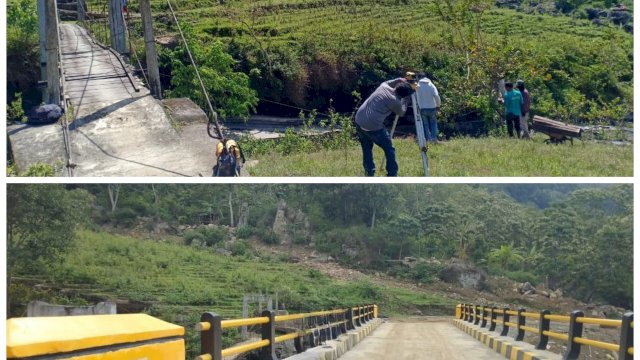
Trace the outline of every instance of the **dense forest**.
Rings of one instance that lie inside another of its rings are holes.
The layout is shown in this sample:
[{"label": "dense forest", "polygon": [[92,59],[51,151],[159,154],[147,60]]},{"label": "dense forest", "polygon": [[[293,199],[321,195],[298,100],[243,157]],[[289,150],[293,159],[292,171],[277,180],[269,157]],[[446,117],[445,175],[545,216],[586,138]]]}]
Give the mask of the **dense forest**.
[{"label": "dense forest", "polygon": [[[127,233],[133,231],[151,233],[160,226],[164,233],[178,235],[183,245],[223,248],[230,235],[228,229],[238,227],[238,218],[244,214],[244,224],[234,232],[238,239],[232,251],[249,246],[248,238],[274,244],[285,242],[309,246],[331,255],[339,262],[366,271],[385,271],[427,282],[438,269],[437,265],[426,265],[409,274],[393,268],[393,261],[410,257],[441,260],[457,258],[484,268],[488,273],[562,289],[568,294],[584,301],[605,302],[625,307],[633,307],[633,197],[631,185],[550,185],[516,184],[471,185],[455,184],[318,184],[212,185],[186,184],[10,185],[8,189],[8,241],[9,274],[30,272],[20,259],[35,260],[73,251],[71,240],[75,228],[98,229]],[[302,220],[286,240],[274,231],[275,214],[284,206]],[[185,227],[204,223],[213,225],[184,231]]]},{"label": "dense forest", "polygon": [[[633,3],[625,0],[621,7],[609,1],[564,0],[560,1],[426,0],[378,1],[356,0],[324,1],[279,0],[275,1],[182,1],[172,1],[220,117],[245,116],[256,111],[263,114],[298,115],[299,107],[327,112],[331,108],[347,114],[383,80],[401,75],[408,70],[426,72],[439,88],[443,99],[441,118],[445,121],[444,132],[452,135],[466,128],[458,123],[475,122],[490,130],[500,125],[496,83],[500,78],[525,80],[533,97],[532,113],[571,122],[618,123],[631,118],[633,92],[632,19]],[[35,0],[13,0],[8,3],[7,59],[9,69],[23,69],[8,72],[9,120],[22,117],[22,101],[27,108],[35,101],[22,99],[19,94],[37,98],[38,57]],[[171,21],[166,0],[153,0],[152,4],[159,50],[163,84],[167,97],[188,96],[205,107],[184,47],[178,40],[176,25]],[[131,40],[139,52],[142,48],[142,26],[134,16],[130,23]],[[89,0],[88,6],[98,10],[105,0]],[[136,13],[138,5],[134,0],[129,9]]]}]

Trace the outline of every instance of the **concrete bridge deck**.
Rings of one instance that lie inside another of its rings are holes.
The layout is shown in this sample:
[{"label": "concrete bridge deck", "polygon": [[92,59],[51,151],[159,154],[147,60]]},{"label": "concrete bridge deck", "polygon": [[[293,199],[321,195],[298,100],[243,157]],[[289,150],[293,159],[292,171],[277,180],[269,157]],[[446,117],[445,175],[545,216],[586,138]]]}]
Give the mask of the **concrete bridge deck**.
[{"label": "concrete bridge deck", "polygon": [[504,356],[497,353],[469,335],[452,325],[450,317],[432,317],[424,318],[397,319],[391,319],[382,324],[370,335],[352,349],[339,358],[343,360],[372,360],[401,359],[412,360],[418,359],[441,360],[504,360]]}]

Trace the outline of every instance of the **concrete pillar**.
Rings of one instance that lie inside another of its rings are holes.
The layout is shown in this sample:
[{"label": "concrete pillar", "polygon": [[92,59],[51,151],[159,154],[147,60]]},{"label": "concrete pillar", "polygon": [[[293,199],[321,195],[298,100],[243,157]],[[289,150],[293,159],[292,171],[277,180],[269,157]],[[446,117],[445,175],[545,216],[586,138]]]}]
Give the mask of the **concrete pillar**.
[{"label": "concrete pillar", "polygon": [[151,14],[150,1],[148,0],[140,0],[140,10],[143,23],[145,46],[147,71],[148,71],[149,86],[152,95],[158,99],[162,99],[161,87],[157,56],[157,52],[155,47],[155,43],[153,29],[153,22]]},{"label": "concrete pillar", "polygon": [[84,0],[77,0],[77,17],[78,21],[82,21],[86,20],[86,5]]},{"label": "concrete pillar", "polygon": [[[46,0],[37,0],[38,25],[39,29],[39,40],[40,62],[41,74],[40,81],[46,81],[47,77],[46,65],[47,61],[46,46]],[[46,102],[47,100],[47,93],[46,89],[43,93],[43,101]]]},{"label": "concrete pillar", "polygon": [[45,23],[46,33],[46,79],[48,83],[45,100],[44,98],[45,103],[60,104],[60,83],[59,60],[59,48],[58,25],[57,7],[56,0],[46,0],[46,19]]},{"label": "concrete pillar", "polygon": [[119,53],[123,54],[127,52],[126,41],[126,31],[123,16],[122,10],[123,6],[123,0],[109,0],[109,20],[111,39],[111,47]]}]

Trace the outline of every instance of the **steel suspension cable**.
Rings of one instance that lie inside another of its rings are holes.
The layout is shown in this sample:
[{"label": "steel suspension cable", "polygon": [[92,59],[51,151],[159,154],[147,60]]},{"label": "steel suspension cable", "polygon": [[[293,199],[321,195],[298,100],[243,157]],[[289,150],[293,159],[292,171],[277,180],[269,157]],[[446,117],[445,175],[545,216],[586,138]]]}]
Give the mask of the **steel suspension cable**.
[{"label": "steel suspension cable", "polygon": [[[218,122],[216,113],[214,110],[207,92],[198,70],[198,68],[193,58],[184,35],[172,6],[170,0],[167,0],[167,3],[177,26],[186,49],[189,56],[191,62],[194,67],[195,71],[208,105],[211,113],[211,117],[215,125],[216,132],[220,140],[224,141],[224,137],[221,130]],[[209,121],[211,122],[211,118]]]}]

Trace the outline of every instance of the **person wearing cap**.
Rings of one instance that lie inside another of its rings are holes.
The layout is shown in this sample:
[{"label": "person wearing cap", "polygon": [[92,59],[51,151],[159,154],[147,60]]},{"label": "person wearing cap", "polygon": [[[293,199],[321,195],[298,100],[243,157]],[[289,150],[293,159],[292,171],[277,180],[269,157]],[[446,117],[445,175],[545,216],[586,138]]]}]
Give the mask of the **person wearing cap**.
[{"label": "person wearing cap", "polygon": [[523,99],[523,103],[521,111],[521,118],[520,125],[522,133],[522,138],[530,138],[528,127],[528,121],[531,103],[529,91],[525,88],[525,84],[523,80],[519,80],[516,82],[516,86],[521,94]]},{"label": "person wearing cap", "polygon": [[441,100],[437,88],[429,78],[422,72],[419,76],[418,86],[416,90],[418,102],[420,105],[420,112],[424,125],[425,138],[429,141],[434,142],[438,142],[437,112],[441,105]]},{"label": "person wearing cap", "polygon": [[403,116],[406,112],[408,99],[414,91],[410,84],[404,81],[398,81],[394,88],[387,82],[382,83],[363,103],[356,112],[355,119],[357,134],[362,148],[363,156],[363,165],[366,176],[374,176],[375,172],[375,164],[373,158],[373,144],[377,145],[383,149],[386,157],[386,164],[387,176],[397,176],[398,170],[398,165],[396,161],[395,150],[388,132],[384,126],[384,121],[392,112],[399,116]]},{"label": "person wearing cap", "polygon": [[505,106],[505,115],[507,126],[508,132],[510,137],[514,137],[513,131],[515,127],[517,137],[520,138],[520,118],[522,113],[523,99],[521,94],[518,90],[514,90],[513,83],[508,81],[505,85],[506,92],[503,97],[503,101]]}]

